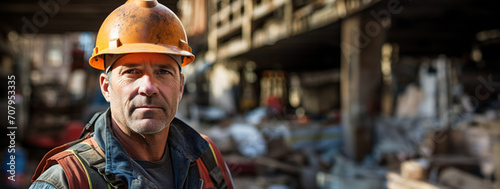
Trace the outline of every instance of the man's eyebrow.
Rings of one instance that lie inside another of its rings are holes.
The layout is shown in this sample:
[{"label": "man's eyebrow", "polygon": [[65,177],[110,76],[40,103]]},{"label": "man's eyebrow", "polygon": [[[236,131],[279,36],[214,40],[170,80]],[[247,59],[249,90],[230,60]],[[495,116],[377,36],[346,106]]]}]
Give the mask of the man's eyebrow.
[{"label": "man's eyebrow", "polygon": [[177,70],[174,68],[176,67],[170,64],[158,64],[154,66],[157,68],[166,69],[173,70]]},{"label": "man's eyebrow", "polygon": [[126,63],[122,65],[123,67],[132,68],[140,67],[142,64],[136,63]]},{"label": "man's eyebrow", "polygon": [[[170,64],[157,64],[153,66],[156,69],[161,69],[176,70],[176,66],[174,66]],[[141,67],[144,65],[140,63],[126,63],[122,65],[123,67],[127,69],[130,68],[134,68]]]}]

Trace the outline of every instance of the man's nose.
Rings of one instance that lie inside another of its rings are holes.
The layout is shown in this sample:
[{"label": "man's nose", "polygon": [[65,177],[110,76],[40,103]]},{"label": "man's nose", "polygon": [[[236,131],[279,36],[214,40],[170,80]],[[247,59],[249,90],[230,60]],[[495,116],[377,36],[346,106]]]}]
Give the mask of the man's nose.
[{"label": "man's nose", "polygon": [[140,95],[148,96],[152,96],[158,93],[157,89],[158,90],[155,82],[155,78],[149,75],[143,75],[143,77],[141,77],[141,81],[139,84],[139,91],[138,91]]}]

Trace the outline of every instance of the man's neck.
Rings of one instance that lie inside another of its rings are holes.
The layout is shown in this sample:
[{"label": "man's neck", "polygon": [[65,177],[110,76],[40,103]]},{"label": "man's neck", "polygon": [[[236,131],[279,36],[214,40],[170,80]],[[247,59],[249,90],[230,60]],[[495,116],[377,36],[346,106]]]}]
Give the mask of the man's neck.
[{"label": "man's neck", "polygon": [[150,161],[159,161],[162,157],[165,151],[165,148],[168,135],[169,127],[167,127],[158,133],[152,134],[144,135],[134,132],[125,126],[121,127],[112,119],[111,127],[114,135],[122,145],[125,149],[129,156],[133,159],[143,160]]}]

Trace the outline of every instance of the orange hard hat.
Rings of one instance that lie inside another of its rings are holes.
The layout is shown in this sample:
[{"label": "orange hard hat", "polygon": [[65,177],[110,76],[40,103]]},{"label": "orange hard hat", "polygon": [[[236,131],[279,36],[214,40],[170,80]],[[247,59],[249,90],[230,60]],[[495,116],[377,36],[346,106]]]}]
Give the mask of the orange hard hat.
[{"label": "orange hard hat", "polygon": [[158,53],[172,55],[177,55],[183,58],[181,67],[191,63],[194,59],[191,48],[188,44],[186,33],[182,24],[178,17],[168,8],[154,0],[129,0],[109,14],[102,24],[98,32],[96,40],[96,46],[93,51],[92,57],[89,60],[89,64],[96,69],[105,70],[104,60],[103,55],[110,54],[149,53]]}]

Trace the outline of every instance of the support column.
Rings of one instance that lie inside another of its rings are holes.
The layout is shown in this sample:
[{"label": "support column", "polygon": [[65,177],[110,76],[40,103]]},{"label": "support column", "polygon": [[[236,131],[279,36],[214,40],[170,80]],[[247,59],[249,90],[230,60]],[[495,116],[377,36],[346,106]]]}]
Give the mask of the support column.
[{"label": "support column", "polygon": [[368,13],[361,12],[353,15],[342,21],[341,28],[341,49],[342,53],[341,62],[341,96],[342,120],[344,128],[344,152],[350,159],[360,160],[366,155],[370,153],[372,147],[373,116],[378,115],[380,111],[380,90],[382,81],[381,66],[381,48],[385,40],[385,28]]}]

